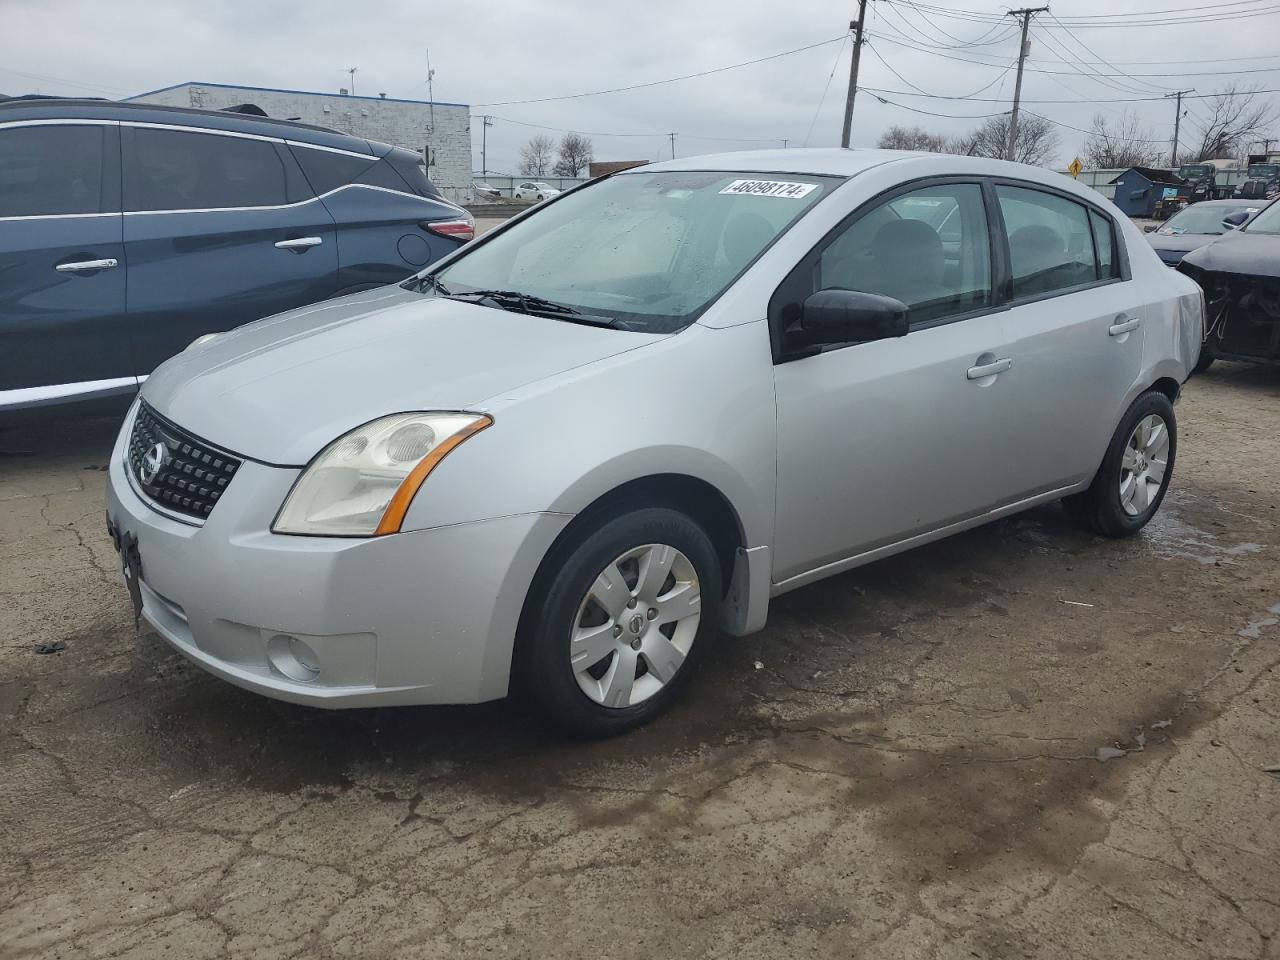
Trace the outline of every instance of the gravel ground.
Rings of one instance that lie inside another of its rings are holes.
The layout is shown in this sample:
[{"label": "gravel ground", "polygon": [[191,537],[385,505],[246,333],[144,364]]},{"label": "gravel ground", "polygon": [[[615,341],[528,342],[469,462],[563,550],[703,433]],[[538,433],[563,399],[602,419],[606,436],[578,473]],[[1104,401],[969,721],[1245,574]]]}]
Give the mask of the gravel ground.
[{"label": "gravel ground", "polygon": [[[748,639],[723,639],[671,714],[622,740],[582,745],[553,738],[514,705],[327,713],[268,701],[202,674],[133,622],[103,525],[102,488],[113,424],[103,421],[7,436],[0,480],[0,958],[581,957],[1270,958],[1280,960],[1280,780],[1263,769],[1280,763],[1280,496],[1280,371],[1221,363],[1189,384],[1180,407],[1181,447],[1171,493],[1155,524],[1132,541],[1103,541],[1072,529],[1058,506],[1043,508],[792,593],[773,604],[768,629]],[[36,655],[36,643],[63,641],[61,654]]]}]

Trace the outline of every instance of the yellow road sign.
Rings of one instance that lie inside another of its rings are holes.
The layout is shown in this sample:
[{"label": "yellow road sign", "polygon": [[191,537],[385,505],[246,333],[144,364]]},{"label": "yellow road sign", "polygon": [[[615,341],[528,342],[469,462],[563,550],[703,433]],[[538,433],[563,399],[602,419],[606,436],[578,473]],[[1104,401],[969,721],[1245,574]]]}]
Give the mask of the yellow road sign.
[{"label": "yellow road sign", "polygon": [[1067,168],[1073,178],[1078,178],[1079,173],[1084,169],[1082,164],[1079,158],[1074,158]]}]

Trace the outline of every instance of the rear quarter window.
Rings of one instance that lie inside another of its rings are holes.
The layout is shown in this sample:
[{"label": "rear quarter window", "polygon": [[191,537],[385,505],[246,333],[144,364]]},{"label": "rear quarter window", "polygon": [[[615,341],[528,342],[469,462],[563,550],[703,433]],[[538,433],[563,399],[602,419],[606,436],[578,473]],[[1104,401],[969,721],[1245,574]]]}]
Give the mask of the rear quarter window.
[{"label": "rear quarter window", "polygon": [[357,180],[378,162],[374,156],[365,157],[296,145],[291,145],[293,153],[317,196],[326,193]]}]

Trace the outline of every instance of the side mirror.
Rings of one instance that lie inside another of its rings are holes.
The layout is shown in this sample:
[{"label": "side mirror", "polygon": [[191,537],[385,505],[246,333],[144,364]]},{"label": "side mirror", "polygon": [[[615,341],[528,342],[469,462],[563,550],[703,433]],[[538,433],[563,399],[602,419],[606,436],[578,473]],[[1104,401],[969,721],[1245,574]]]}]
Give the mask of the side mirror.
[{"label": "side mirror", "polygon": [[1226,229],[1233,230],[1237,229],[1249,218],[1250,214],[1246,211],[1239,211],[1222,219],[1222,224]]},{"label": "side mirror", "polygon": [[799,322],[799,330],[806,341],[813,344],[858,342],[905,336],[908,332],[907,305],[893,298],[871,293],[841,289],[827,289],[813,293],[802,304]]},{"label": "side mirror", "polygon": [[1145,233],[1151,233],[1156,231],[1159,225],[1153,224],[1148,224],[1143,227]]}]

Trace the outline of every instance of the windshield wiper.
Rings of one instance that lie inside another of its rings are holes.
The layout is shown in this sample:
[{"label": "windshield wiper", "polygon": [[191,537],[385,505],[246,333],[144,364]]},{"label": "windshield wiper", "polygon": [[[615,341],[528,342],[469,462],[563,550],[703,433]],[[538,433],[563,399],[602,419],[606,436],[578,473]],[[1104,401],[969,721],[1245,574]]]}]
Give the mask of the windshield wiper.
[{"label": "windshield wiper", "polygon": [[413,289],[420,293],[429,290],[434,290],[442,296],[451,296],[451,291],[433,274],[429,273],[420,277],[413,277],[401,285],[407,289]]},{"label": "windshield wiper", "polygon": [[631,329],[625,322],[613,317],[584,313],[571,306],[517,291],[501,290],[478,290],[445,295],[453,299],[479,302],[487,300],[502,309],[517,311],[532,315],[546,316],[571,322],[622,330]]}]

